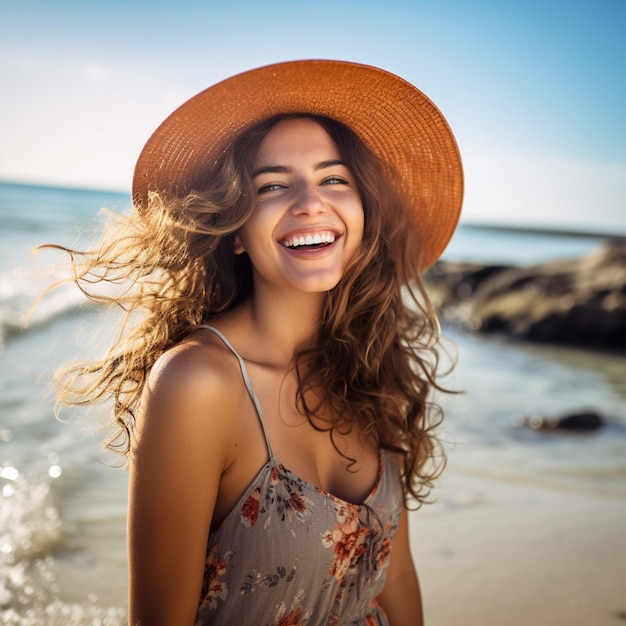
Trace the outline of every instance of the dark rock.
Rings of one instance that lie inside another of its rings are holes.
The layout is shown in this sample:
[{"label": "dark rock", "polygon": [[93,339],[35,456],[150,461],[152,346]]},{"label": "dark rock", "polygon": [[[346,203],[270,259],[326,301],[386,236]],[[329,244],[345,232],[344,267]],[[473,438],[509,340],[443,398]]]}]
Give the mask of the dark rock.
[{"label": "dark rock", "polygon": [[594,412],[581,412],[550,418],[548,417],[536,416],[527,417],[523,416],[514,416],[512,420],[513,425],[517,427],[528,427],[534,430],[560,430],[574,432],[592,432],[601,428],[605,422],[602,416]]},{"label": "dark rock", "polygon": [[527,267],[439,262],[425,275],[426,287],[443,320],[474,331],[503,334],[522,339],[621,351],[626,350],[626,239],[615,239],[610,241],[595,253],[580,259],[553,262]]}]

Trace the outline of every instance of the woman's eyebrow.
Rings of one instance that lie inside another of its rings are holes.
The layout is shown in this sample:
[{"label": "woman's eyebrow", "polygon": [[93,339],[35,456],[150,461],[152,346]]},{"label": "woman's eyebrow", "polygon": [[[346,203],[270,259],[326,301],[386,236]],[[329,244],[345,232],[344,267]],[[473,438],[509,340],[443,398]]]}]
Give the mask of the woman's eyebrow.
[{"label": "woman's eyebrow", "polygon": [[[270,165],[266,166],[263,166],[253,171],[252,176],[253,179],[262,174],[272,173],[277,174],[290,173],[293,169],[287,166],[275,165]],[[335,159],[319,162],[313,169],[316,171],[326,168],[336,166],[342,166],[347,167],[343,161]]]},{"label": "woman's eyebrow", "polygon": [[273,166],[264,166],[259,168],[252,173],[252,177],[253,179],[258,176],[263,174],[270,173],[287,173],[291,172],[291,168],[284,166],[275,165]]},{"label": "woman's eyebrow", "polygon": [[347,167],[345,163],[341,160],[337,159],[331,159],[333,160],[328,160],[320,162],[314,169],[316,171],[326,168],[336,166],[342,166]]}]

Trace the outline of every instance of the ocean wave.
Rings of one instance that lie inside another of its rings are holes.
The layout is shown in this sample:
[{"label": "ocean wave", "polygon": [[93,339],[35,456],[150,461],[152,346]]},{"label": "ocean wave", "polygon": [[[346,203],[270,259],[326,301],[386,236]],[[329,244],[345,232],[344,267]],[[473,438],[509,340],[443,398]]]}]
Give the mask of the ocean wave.
[{"label": "ocean wave", "polygon": [[74,284],[63,285],[40,297],[45,287],[43,283],[36,281],[26,281],[14,276],[4,274],[0,275],[0,347],[13,337],[45,326],[61,317],[74,314],[82,309],[94,306]]},{"label": "ocean wave", "polygon": [[62,530],[58,512],[52,497],[49,483],[28,480],[10,465],[5,465],[0,471],[2,482],[2,507],[0,507],[0,563],[2,567],[47,554],[62,540]]},{"label": "ocean wave", "polygon": [[0,623],[13,626],[24,626],[36,624],[40,626],[51,626],[55,625],[76,626],[89,623],[113,626],[121,626],[126,623],[126,610],[121,607],[100,607],[96,595],[86,598],[86,602],[66,602],[59,597],[60,586],[55,571],[55,552],[61,548],[65,539],[65,530],[50,482],[25,478],[14,466],[6,465],[0,469],[0,565]]}]

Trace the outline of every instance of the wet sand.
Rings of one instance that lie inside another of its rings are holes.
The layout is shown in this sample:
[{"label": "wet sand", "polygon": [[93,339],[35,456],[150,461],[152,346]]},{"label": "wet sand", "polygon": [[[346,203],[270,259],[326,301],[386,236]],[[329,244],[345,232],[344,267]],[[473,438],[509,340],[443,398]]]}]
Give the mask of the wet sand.
[{"label": "wet sand", "polygon": [[411,543],[421,582],[427,626],[618,626],[626,623],[626,497],[622,494],[554,489],[540,484],[521,481],[505,481],[452,467],[447,469],[437,490],[437,502],[411,515]]}]

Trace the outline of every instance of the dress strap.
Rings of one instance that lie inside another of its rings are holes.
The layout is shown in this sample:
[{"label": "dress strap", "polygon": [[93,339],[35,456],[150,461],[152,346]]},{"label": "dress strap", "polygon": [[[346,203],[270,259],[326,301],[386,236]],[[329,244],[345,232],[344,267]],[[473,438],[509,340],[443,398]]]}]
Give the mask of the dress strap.
[{"label": "dress strap", "polygon": [[238,353],[223,333],[213,326],[202,324],[197,327],[203,328],[211,331],[220,338],[225,345],[233,354],[238,360],[245,386],[252,400],[256,410],[261,426],[265,440],[269,456],[273,456],[271,445],[265,428],[261,406],[252,385],[244,359]]}]

